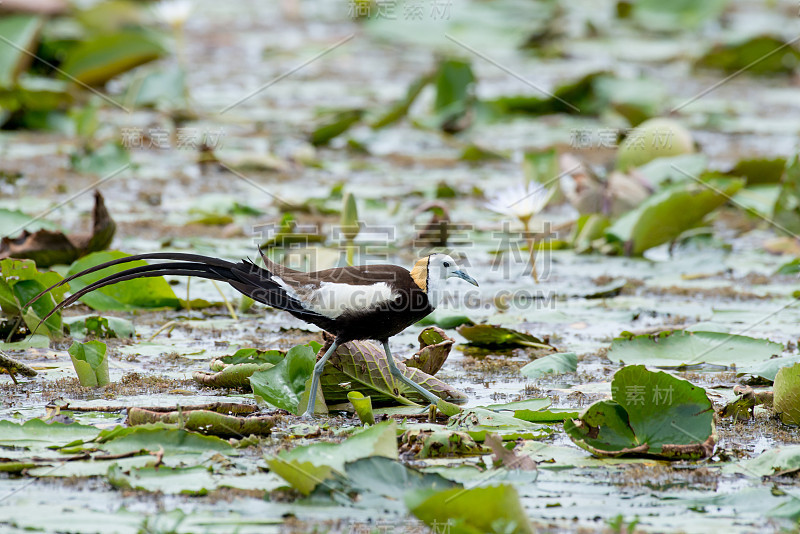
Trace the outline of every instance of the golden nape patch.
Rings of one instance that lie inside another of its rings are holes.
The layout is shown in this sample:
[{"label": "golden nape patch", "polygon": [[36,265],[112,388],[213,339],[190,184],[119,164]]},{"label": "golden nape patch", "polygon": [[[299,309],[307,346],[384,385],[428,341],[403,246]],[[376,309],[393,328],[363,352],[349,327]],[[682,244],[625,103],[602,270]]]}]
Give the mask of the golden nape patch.
[{"label": "golden nape patch", "polygon": [[410,273],[413,280],[422,290],[427,292],[428,265],[429,257],[425,257],[417,261]]}]

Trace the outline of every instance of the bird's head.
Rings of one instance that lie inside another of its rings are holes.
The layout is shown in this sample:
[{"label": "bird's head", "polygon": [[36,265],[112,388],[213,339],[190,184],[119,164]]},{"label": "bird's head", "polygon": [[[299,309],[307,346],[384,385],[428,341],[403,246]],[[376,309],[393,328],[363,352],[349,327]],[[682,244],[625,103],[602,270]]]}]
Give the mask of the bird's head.
[{"label": "bird's head", "polygon": [[443,281],[449,278],[459,278],[468,282],[473,285],[478,286],[478,282],[470,276],[462,269],[458,265],[453,258],[445,254],[433,254],[428,257],[428,280],[439,280]]},{"label": "bird's head", "polygon": [[478,286],[478,282],[464,271],[451,256],[444,254],[436,253],[420,259],[415,265],[411,272],[411,276],[416,284],[428,294],[431,304],[435,307],[441,296],[444,286],[445,281],[450,278],[459,278],[468,282],[473,285]]}]

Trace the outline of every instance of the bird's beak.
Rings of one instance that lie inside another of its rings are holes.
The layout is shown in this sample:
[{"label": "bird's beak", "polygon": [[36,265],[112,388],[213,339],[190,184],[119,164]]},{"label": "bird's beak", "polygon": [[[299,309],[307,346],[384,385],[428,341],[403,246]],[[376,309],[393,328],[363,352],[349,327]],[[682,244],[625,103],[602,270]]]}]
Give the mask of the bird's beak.
[{"label": "bird's beak", "polygon": [[479,285],[477,281],[465,272],[461,270],[457,270],[452,272],[451,276],[460,278],[477,287]]}]

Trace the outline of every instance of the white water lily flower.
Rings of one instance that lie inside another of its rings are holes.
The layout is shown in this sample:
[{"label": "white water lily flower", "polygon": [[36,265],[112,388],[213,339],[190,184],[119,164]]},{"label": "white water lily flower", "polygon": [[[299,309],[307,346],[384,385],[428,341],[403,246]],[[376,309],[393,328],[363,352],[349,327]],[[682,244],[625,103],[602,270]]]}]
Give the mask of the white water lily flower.
[{"label": "white water lily flower", "polygon": [[189,0],[161,0],[153,6],[154,13],[160,20],[174,28],[182,27],[188,19],[192,10],[192,2]]},{"label": "white water lily flower", "polygon": [[522,184],[497,192],[486,204],[487,208],[497,213],[518,219],[525,224],[534,216],[541,212],[552,197],[555,191],[537,183],[531,182],[527,184]]}]

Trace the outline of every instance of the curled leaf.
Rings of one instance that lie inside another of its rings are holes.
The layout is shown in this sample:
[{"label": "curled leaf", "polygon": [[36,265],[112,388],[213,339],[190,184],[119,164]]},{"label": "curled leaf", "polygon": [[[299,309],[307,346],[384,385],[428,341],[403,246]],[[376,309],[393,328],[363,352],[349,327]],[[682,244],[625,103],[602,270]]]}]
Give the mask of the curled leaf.
[{"label": "curled leaf", "polygon": [[437,327],[428,327],[421,332],[418,338],[420,344],[420,348],[414,355],[403,362],[407,367],[417,368],[430,375],[434,375],[442,366],[446,360],[455,341],[448,336],[443,330]]},{"label": "curled leaf", "polygon": [[110,382],[108,365],[107,348],[105,344],[99,341],[90,341],[85,343],[74,342],[69,349],[70,356],[81,385],[85,387],[95,387],[107,385]]},{"label": "curled leaf", "polygon": [[547,349],[553,349],[553,347],[542,340],[532,335],[496,325],[484,324],[478,325],[463,325],[457,328],[457,332],[467,339],[471,344],[486,347],[510,347],[517,346]]},{"label": "curled leaf", "polygon": [[256,364],[258,363],[240,363],[242,364],[227,365],[222,370],[215,373],[211,373],[203,371],[197,371],[193,373],[193,377],[196,381],[205,386],[219,388],[228,388],[232,389],[247,388],[251,385],[250,378],[254,373],[271,369],[275,366],[270,363]]},{"label": "curled leaf", "polygon": [[264,436],[269,435],[274,424],[274,418],[267,416],[257,416],[241,417],[233,415],[228,415],[208,410],[198,410],[162,412],[153,411],[135,407],[129,409],[127,423],[132,426],[161,422],[171,424],[179,424],[187,430],[228,438],[242,438],[243,436],[256,435]]},{"label": "curled leaf", "polygon": [[371,398],[365,396],[359,392],[355,391],[348,392],[347,398],[353,406],[356,413],[363,424],[375,425],[375,419],[372,407]]}]

